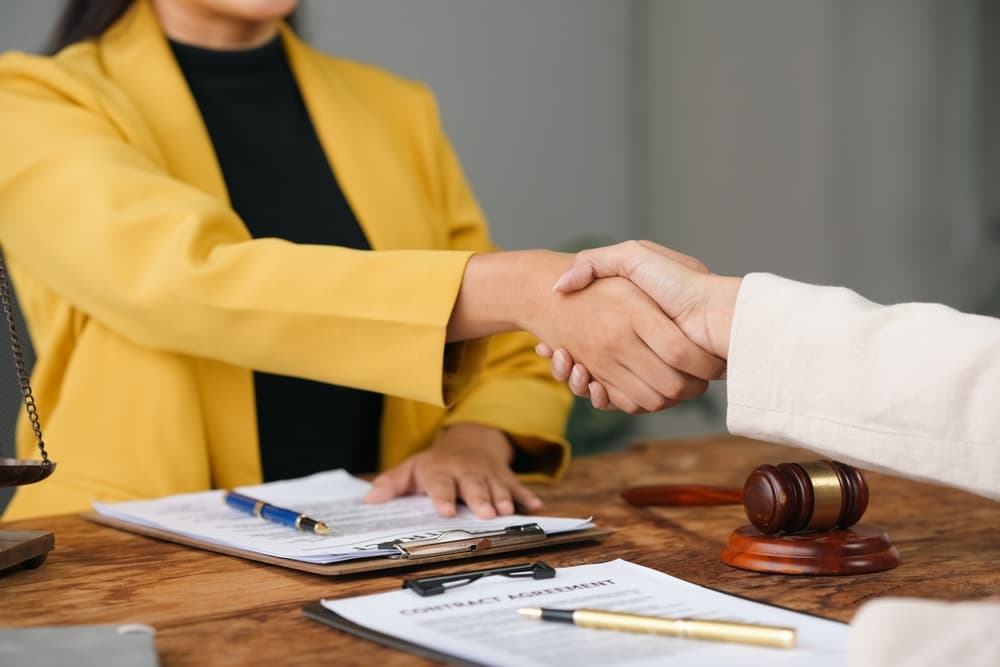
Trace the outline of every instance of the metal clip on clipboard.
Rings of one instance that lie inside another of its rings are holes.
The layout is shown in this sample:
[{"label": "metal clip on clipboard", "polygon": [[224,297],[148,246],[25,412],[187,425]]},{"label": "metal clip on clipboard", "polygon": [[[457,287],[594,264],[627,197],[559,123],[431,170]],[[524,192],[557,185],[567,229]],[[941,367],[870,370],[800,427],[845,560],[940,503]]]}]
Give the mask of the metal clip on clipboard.
[{"label": "metal clip on clipboard", "polygon": [[394,549],[398,552],[390,558],[415,559],[425,557],[454,554],[486,550],[492,547],[496,547],[546,541],[547,535],[537,523],[532,523],[491,530],[476,531],[464,530],[448,530],[432,538],[412,540],[396,540],[379,544],[378,549]]},{"label": "metal clip on clipboard", "polygon": [[466,571],[453,574],[440,575],[404,580],[402,588],[407,588],[424,597],[442,594],[451,588],[467,585],[485,576],[497,575],[512,578],[521,578],[530,577],[535,580],[550,579],[556,577],[556,570],[542,560],[530,563]]}]

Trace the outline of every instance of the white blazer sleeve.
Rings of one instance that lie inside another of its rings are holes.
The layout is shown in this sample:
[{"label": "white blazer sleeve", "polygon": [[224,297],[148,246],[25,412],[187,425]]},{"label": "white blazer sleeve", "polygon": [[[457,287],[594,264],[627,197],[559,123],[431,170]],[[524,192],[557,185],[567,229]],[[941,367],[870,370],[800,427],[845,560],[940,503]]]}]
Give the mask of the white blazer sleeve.
[{"label": "white blazer sleeve", "polygon": [[883,599],[867,602],[852,619],[848,638],[847,667],[883,667],[887,665],[904,665],[908,667],[996,667],[1000,662],[1000,602],[980,601],[955,603],[909,599]]},{"label": "white blazer sleeve", "polygon": [[798,445],[851,464],[958,487],[1000,500],[1000,319],[961,313],[941,305],[910,303],[882,307],[845,288],[810,286],[768,274],[750,274],[743,279],[734,314],[728,364],[728,427],[731,432],[760,439]]}]

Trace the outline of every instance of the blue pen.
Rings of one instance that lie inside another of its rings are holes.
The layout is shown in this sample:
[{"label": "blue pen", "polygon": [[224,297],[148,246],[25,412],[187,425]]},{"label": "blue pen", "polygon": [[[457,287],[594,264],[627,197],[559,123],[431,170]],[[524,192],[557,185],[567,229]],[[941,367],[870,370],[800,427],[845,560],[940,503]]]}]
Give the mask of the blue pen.
[{"label": "blue pen", "polygon": [[302,531],[311,532],[325,536],[331,532],[325,523],[310,518],[296,511],[282,508],[233,491],[227,491],[224,495],[225,502],[231,507],[240,511],[251,514],[260,518],[292,527]]}]

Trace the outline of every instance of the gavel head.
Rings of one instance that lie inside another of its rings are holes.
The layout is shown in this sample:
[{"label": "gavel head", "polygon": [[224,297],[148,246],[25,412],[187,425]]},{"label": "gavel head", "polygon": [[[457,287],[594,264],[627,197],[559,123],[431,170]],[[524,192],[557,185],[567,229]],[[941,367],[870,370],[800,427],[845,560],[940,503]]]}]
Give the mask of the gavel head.
[{"label": "gavel head", "polygon": [[782,463],[778,465],[760,465],[752,471],[745,482],[742,494],[743,504],[750,522],[764,534],[816,531],[850,527],[860,519],[867,507],[869,494],[866,481],[859,469],[834,461],[823,460],[803,463]]}]

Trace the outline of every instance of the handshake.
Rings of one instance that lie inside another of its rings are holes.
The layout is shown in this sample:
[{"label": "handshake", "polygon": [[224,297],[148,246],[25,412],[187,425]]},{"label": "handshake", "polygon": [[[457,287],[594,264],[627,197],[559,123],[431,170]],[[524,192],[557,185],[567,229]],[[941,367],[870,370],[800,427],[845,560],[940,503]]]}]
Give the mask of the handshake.
[{"label": "handshake", "polygon": [[610,279],[631,283],[618,285],[617,306],[603,311],[596,305],[591,319],[580,324],[579,336],[547,338],[543,332],[536,350],[541,356],[552,359],[552,374],[558,381],[567,382],[574,395],[589,398],[597,409],[618,409],[631,414],[663,410],[706,392],[709,380],[724,378],[733,315],[741,278],[714,275],[698,260],[649,241],[629,241],[620,244],[579,252],[570,267],[558,280],[554,289],[557,298],[581,297]]}]

